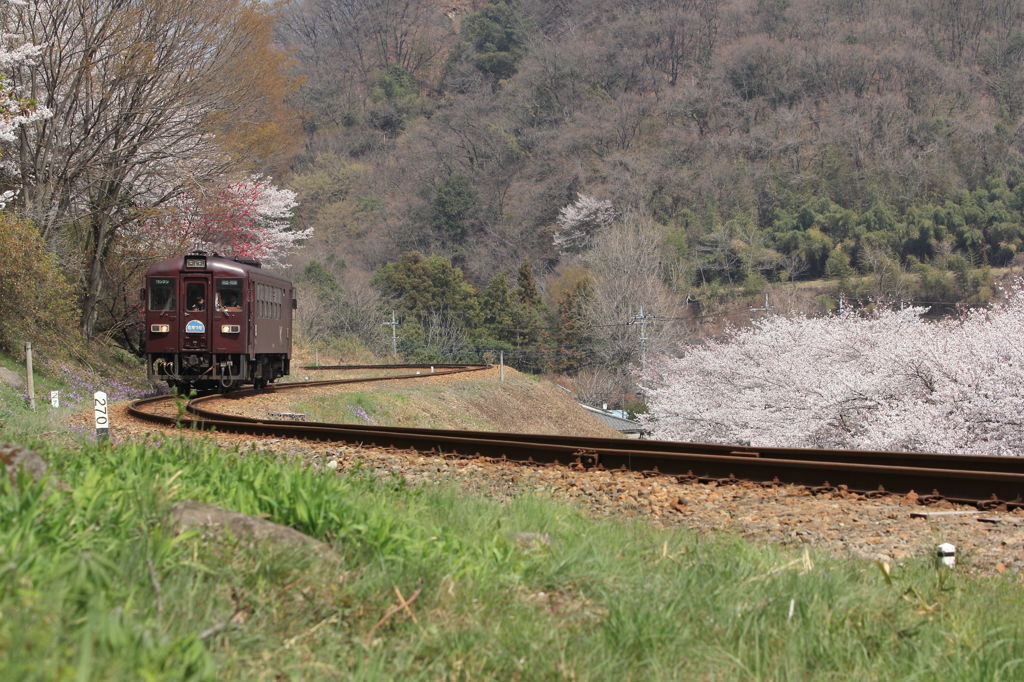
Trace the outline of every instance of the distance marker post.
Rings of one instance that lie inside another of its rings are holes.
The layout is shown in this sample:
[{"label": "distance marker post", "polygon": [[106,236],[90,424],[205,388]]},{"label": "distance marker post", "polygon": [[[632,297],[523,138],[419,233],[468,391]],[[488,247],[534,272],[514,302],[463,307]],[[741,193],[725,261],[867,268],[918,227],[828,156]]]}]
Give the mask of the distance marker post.
[{"label": "distance marker post", "polygon": [[94,394],[94,412],[97,441],[106,441],[109,437],[109,416],[107,396],[105,392],[99,391]]},{"label": "distance marker post", "polygon": [[50,401],[51,407],[55,408],[59,408],[59,391],[54,390],[50,392]]}]

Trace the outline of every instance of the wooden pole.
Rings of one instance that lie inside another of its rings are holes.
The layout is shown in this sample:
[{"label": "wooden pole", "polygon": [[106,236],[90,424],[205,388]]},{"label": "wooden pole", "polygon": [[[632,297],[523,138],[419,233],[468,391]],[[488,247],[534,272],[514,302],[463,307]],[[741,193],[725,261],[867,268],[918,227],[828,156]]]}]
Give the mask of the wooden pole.
[{"label": "wooden pole", "polygon": [[29,403],[29,408],[35,410],[34,386],[34,382],[32,362],[32,349],[31,342],[25,342],[27,387]]}]

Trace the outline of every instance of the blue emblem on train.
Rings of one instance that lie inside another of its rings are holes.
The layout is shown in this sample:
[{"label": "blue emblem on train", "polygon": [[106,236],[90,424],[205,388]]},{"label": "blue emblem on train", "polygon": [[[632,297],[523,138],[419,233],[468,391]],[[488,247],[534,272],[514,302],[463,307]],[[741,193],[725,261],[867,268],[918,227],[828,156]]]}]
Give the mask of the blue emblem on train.
[{"label": "blue emblem on train", "polygon": [[203,322],[199,320],[191,320],[186,324],[185,329],[185,333],[205,333],[205,326]]}]

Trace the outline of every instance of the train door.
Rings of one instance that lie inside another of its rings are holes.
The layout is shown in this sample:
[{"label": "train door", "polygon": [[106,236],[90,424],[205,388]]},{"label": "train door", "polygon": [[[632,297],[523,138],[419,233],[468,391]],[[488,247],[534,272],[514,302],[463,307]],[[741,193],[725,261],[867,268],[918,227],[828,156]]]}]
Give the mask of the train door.
[{"label": "train door", "polygon": [[182,312],[181,347],[184,351],[209,351],[211,302],[210,281],[209,276],[197,276],[193,275],[182,277],[182,292],[181,299],[184,303]]},{"label": "train door", "polygon": [[148,277],[145,294],[146,306],[144,321],[147,353],[175,353],[181,340],[177,338],[179,334],[177,292],[177,281],[175,277]]}]

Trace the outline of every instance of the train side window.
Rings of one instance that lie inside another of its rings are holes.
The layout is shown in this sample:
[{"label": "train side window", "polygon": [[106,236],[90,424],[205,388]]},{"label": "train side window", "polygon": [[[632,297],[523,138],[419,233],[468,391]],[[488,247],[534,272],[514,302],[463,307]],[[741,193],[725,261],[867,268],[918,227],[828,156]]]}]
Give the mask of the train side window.
[{"label": "train side window", "polygon": [[204,283],[200,282],[191,282],[186,285],[186,296],[187,310],[192,311],[206,311],[206,288]]},{"label": "train side window", "polygon": [[236,312],[242,311],[242,287],[240,279],[218,279],[216,283],[216,291],[215,302],[217,311]]},{"label": "train side window", "polygon": [[155,278],[150,280],[149,293],[149,309],[152,311],[174,311],[176,303],[174,288],[174,279]]}]

